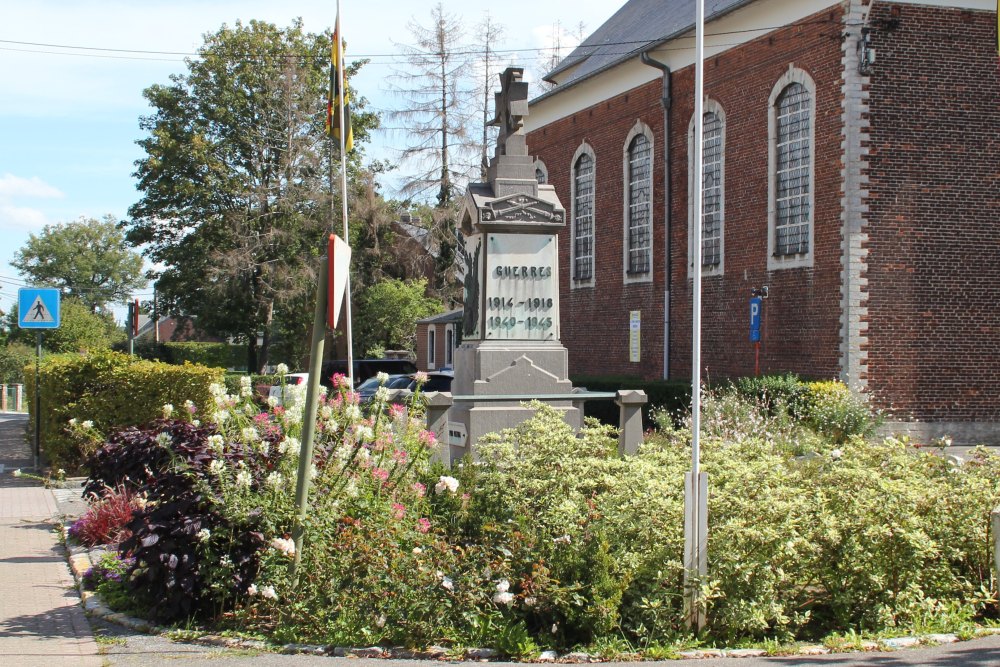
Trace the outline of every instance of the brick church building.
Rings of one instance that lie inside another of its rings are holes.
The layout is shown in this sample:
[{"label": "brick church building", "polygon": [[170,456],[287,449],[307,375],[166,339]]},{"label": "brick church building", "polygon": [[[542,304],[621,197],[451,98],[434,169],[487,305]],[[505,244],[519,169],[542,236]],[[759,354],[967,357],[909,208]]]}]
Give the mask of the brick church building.
[{"label": "brick church building", "polygon": [[[809,378],[840,378],[886,412],[891,427],[925,441],[948,433],[958,442],[1000,443],[1000,92],[996,0],[709,0],[706,4],[704,139],[702,349],[703,377],[714,380],[754,373],[754,346],[749,341],[749,297],[765,287],[759,359],[762,373],[794,372]],[[560,237],[561,336],[573,374],[689,378],[691,353],[693,108],[695,0],[631,0],[547,76],[555,87],[532,100],[525,124],[529,149],[537,158],[536,177],[555,186],[569,214]],[[630,355],[630,324],[639,312],[639,360]]]}]

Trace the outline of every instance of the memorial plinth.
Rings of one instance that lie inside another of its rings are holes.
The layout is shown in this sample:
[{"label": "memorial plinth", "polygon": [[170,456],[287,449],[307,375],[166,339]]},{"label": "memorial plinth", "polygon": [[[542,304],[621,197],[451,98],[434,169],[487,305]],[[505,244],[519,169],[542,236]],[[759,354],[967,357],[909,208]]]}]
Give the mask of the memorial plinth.
[{"label": "memorial plinth", "polygon": [[[461,214],[462,243],[459,250],[465,265],[464,291],[463,342],[456,351],[453,393],[456,397],[449,420],[464,423],[469,444],[473,449],[480,436],[519,424],[535,412],[521,404],[523,395],[564,395],[573,391],[568,376],[568,353],[559,341],[558,231],[565,225],[566,212],[552,186],[538,184],[523,134],[522,119],[527,113],[527,84],[521,81],[522,69],[508,68],[501,76],[502,87],[496,98],[497,116],[492,123],[500,127],[496,152],[489,166],[487,182],[469,185]],[[570,400],[547,400],[563,412],[570,423],[579,427],[582,415]],[[465,452],[452,450],[453,459]]]}]

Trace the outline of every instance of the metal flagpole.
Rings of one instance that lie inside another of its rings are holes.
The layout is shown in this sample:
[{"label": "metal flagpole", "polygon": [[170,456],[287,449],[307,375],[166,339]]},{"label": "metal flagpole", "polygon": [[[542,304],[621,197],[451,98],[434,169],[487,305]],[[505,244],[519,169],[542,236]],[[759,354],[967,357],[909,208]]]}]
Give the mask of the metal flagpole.
[{"label": "metal flagpole", "polygon": [[[347,178],[345,111],[344,97],[345,93],[343,50],[338,43],[337,54],[338,100],[339,110],[339,133],[341,164],[341,193],[343,232],[343,240],[350,245],[349,229],[348,227]],[[354,388],[353,345],[350,273],[348,270],[345,299],[345,308],[347,347],[347,370],[352,389]],[[335,32],[337,39],[341,39],[340,24],[340,0],[337,0],[337,15]]]},{"label": "metal flagpole", "polygon": [[700,582],[707,573],[707,475],[700,472],[701,340],[703,166],[703,105],[704,91],[703,72],[704,50],[704,0],[696,0],[695,92],[695,120],[693,206],[693,266],[692,333],[692,468],[685,481],[685,596],[688,624],[699,632],[706,623],[704,603],[701,599]]}]

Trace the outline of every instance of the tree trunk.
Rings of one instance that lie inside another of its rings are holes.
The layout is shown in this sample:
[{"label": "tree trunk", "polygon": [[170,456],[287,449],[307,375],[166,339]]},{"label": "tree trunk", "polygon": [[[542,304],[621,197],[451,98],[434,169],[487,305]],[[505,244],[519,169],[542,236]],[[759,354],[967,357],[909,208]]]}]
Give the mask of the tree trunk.
[{"label": "tree trunk", "polygon": [[259,366],[258,373],[263,373],[269,362],[269,350],[271,342],[271,331],[273,319],[274,307],[274,302],[272,300],[267,303],[265,311],[265,318],[263,328],[263,339],[262,344],[258,358]]},{"label": "tree trunk", "polygon": [[247,373],[255,373],[257,368],[258,350],[257,337],[256,332],[251,332],[248,334],[247,351]]}]

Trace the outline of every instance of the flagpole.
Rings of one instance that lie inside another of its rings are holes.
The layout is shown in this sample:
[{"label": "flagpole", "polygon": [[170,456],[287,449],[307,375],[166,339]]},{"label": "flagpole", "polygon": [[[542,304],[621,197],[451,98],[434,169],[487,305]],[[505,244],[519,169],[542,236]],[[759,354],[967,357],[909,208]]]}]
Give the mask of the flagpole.
[{"label": "flagpole", "polygon": [[694,145],[693,220],[693,228],[692,369],[692,468],[685,481],[685,604],[688,625],[698,632],[706,625],[705,605],[701,597],[701,584],[707,573],[707,475],[700,471],[701,377],[701,306],[702,284],[702,247],[704,119],[703,105],[704,91],[703,71],[704,53],[704,0],[696,0],[696,13],[695,28],[696,36],[694,110],[695,122]]},{"label": "flagpole", "polygon": [[[350,244],[348,220],[348,200],[346,146],[346,118],[344,99],[345,94],[343,49],[339,43],[337,50],[338,104],[340,109],[339,118],[339,141],[341,164],[341,195],[343,230],[343,238],[346,243]],[[345,308],[347,347],[347,370],[352,389],[354,385],[353,344],[350,272],[348,270],[345,299]],[[337,39],[341,39],[340,22],[340,0],[337,0],[337,11],[335,35]]]}]

